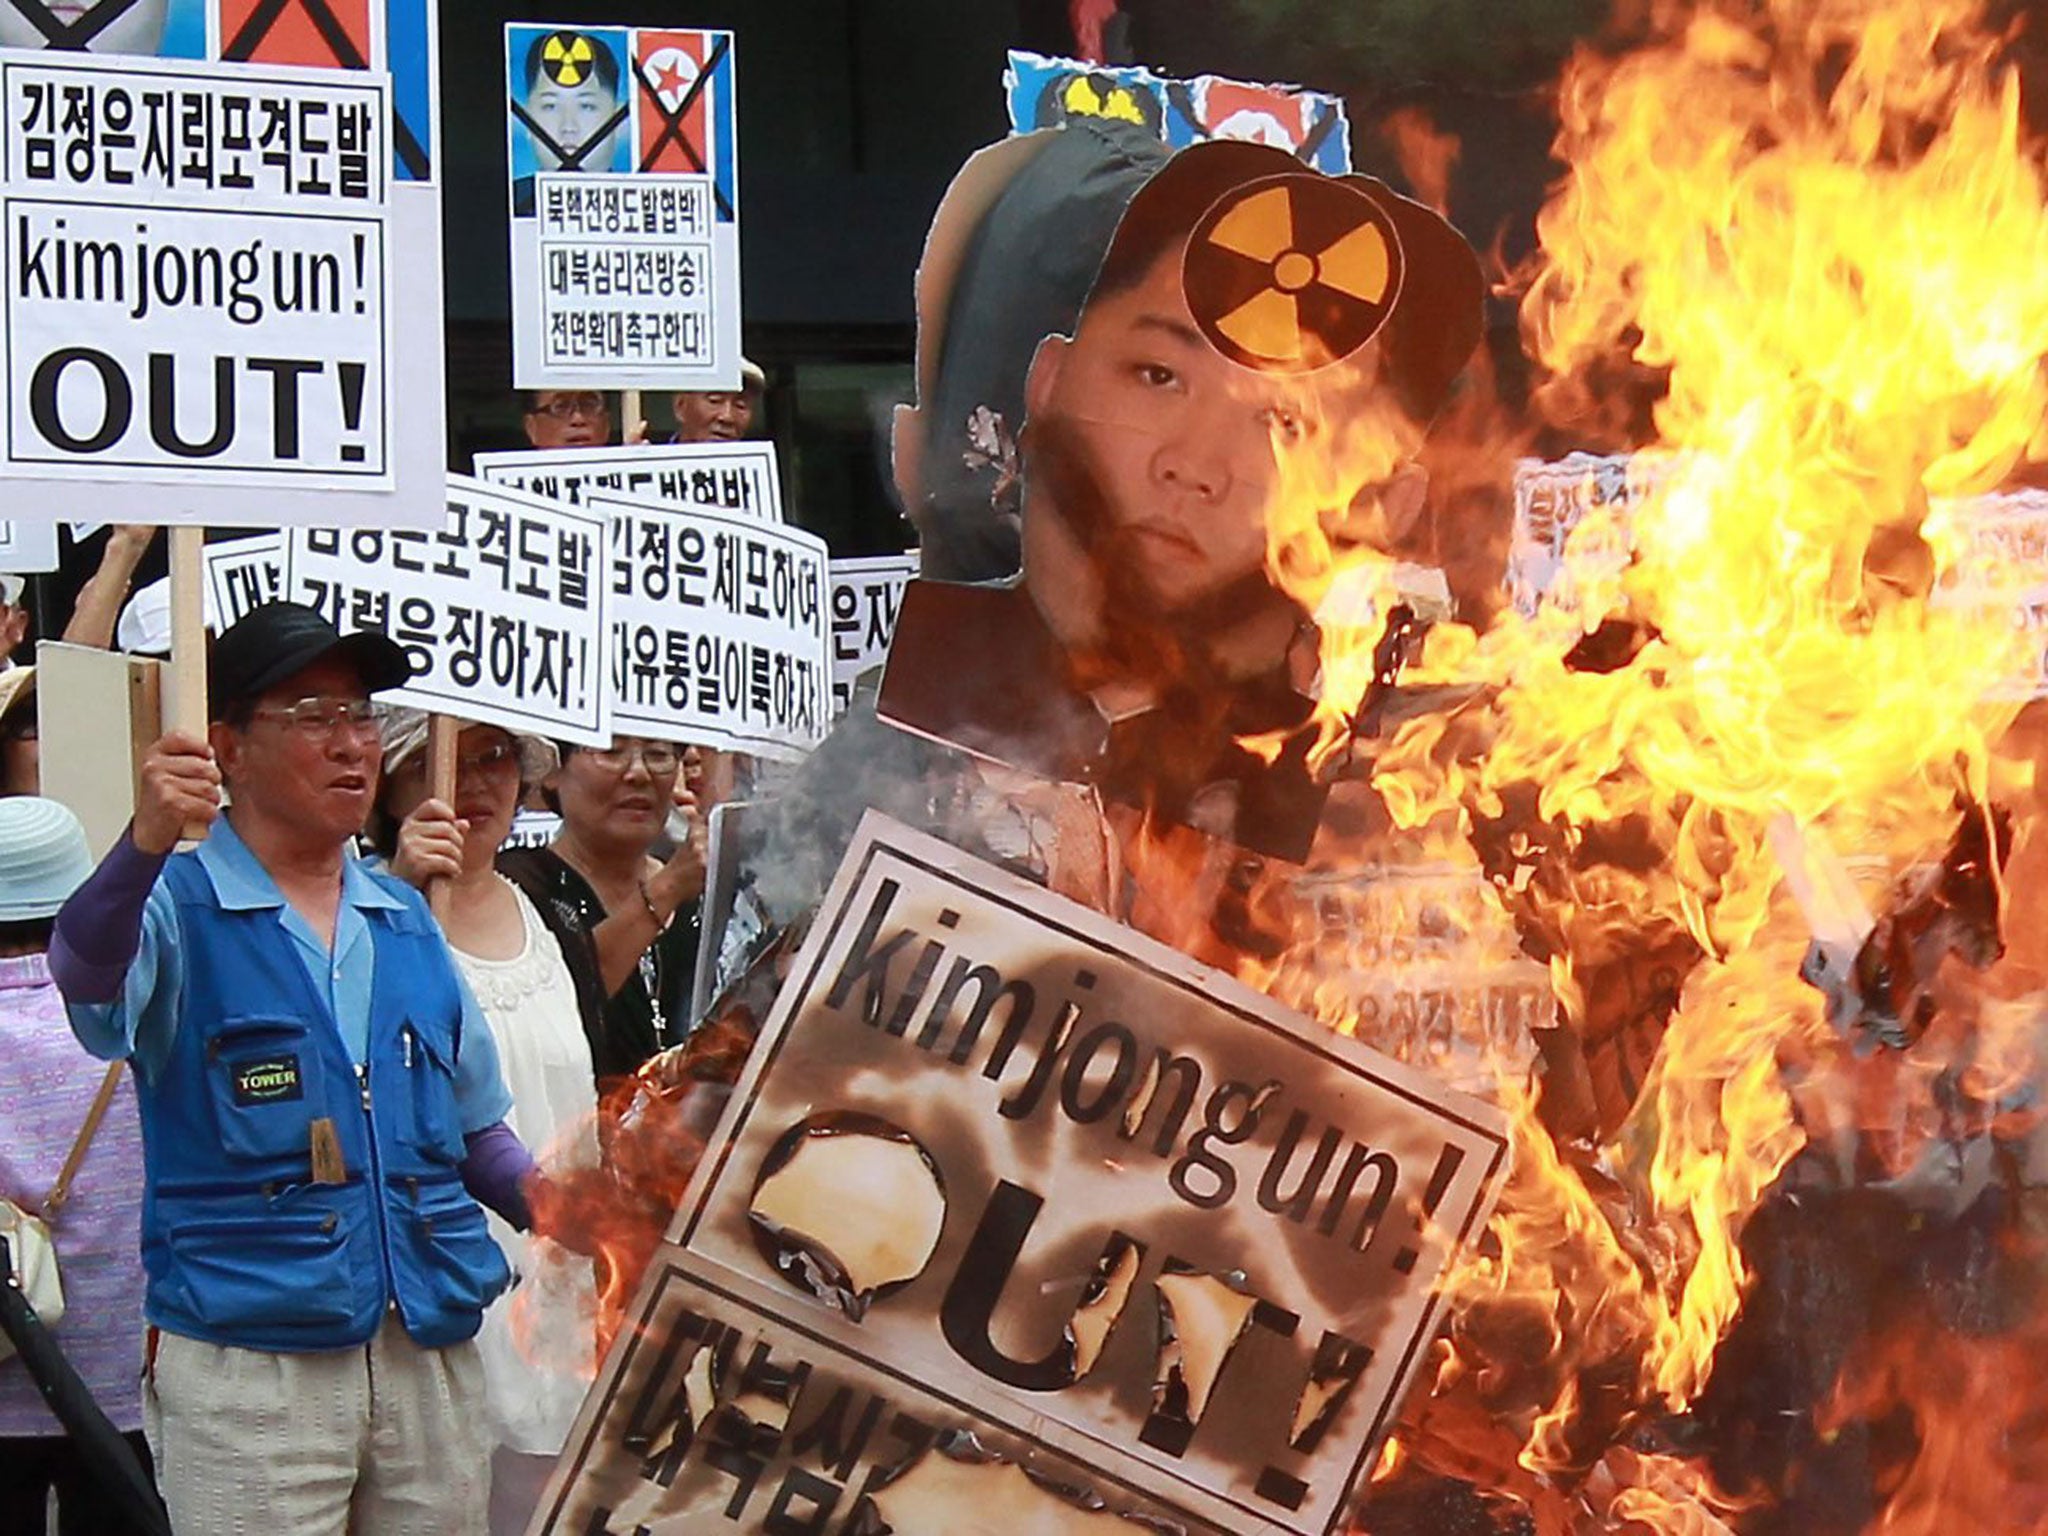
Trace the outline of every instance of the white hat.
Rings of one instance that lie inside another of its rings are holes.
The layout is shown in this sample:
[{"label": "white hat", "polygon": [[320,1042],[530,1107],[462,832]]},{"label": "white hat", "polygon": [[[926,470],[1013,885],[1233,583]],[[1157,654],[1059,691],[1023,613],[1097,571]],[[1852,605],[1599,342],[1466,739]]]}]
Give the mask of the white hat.
[{"label": "white hat", "polygon": [[34,795],[0,799],[0,922],[51,918],[94,870],[83,826],[72,811],[58,802]]},{"label": "white hat", "polygon": [[163,578],[136,591],[125,606],[118,621],[116,636],[117,649],[130,654],[167,658],[172,650],[170,584],[168,578]]},{"label": "white hat", "polygon": [[[389,776],[425,748],[428,742],[430,717],[426,712],[404,706],[387,706],[380,715],[380,733],[383,749],[382,771]],[[508,731],[518,752],[523,783],[536,783],[560,766],[559,752],[551,742],[532,734]]]}]

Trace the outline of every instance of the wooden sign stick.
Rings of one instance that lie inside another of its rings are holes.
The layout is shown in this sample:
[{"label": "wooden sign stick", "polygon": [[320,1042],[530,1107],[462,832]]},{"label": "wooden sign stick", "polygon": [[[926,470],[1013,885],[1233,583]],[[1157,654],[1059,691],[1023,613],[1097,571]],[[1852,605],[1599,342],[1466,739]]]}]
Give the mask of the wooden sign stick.
[{"label": "wooden sign stick", "polygon": [[[460,723],[455,718],[438,712],[430,715],[428,740],[429,796],[453,807],[456,796]],[[428,894],[430,907],[437,919],[445,919],[451,883],[443,877],[433,880]]]},{"label": "wooden sign stick", "polygon": [[[181,526],[169,529],[171,620],[171,657],[167,669],[166,728],[187,733],[203,741],[208,733],[207,659],[204,602],[204,528]],[[203,841],[208,832],[206,826],[195,824],[184,829],[187,842]]]}]

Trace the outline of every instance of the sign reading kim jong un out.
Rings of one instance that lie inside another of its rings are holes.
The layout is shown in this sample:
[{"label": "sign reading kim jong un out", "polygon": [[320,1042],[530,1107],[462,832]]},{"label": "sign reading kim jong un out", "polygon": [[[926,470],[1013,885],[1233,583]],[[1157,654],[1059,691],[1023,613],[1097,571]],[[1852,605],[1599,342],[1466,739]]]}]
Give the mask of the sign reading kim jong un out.
[{"label": "sign reading kim jong un out", "polygon": [[583,1535],[651,1530],[1110,1531],[1126,1516],[1189,1531],[1326,1536],[1342,1531],[1439,1319],[1438,1279],[1480,1231],[1508,1168],[1507,1130],[1500,1112],[1296,1015],[1140,934],[871,812],[824,901],[545,1496],[535,1530]]},{"label": "sign reading kim jong un out", "polygon": [[164,59],[58,51],[0,51],[0,344],[5,367],[4,466],[12,515],[76,511],[84,481],[97,519],[226,525],[434,526],[440,521],[443,455],[439,193],[431,158],[433,100],[410,100],[418,68],[408,67],[396,116],[393,75],[353,43],[331,68],[271,61],[258,38],[251,51],[215,59]]}]

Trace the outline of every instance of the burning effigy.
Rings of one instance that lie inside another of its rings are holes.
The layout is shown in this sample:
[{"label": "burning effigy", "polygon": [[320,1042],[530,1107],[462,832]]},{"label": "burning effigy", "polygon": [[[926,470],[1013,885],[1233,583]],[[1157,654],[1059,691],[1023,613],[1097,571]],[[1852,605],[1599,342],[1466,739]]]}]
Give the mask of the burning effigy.
[{"label": "burning effigy", "polygon": [[[1084,120],[977,155],[940,207],[920,277],[919,404],[898,422],[897,472],[925,551],[879,691],[751,825],[755,929],[693,1045],[656,1065],[606,1124],[612,1172],[553,1214],[610,1254],[616,1338],[535,1525],[537,1531],[2025,1531],[2048,1523],[2027,1360],[2042,1327],[2038,1125],[2044,1004],[2041,668],[2003,570],[2033,511],[2004,492],[2048,451],[2048,187],[1999,24],[1978,0],[1657,3],[1629,48],[1580,54],[1560,84],[1559,181],[1515,290],[1543,385],[1520,421],[1474,384],[1483,267],[1442,216],[1367,177],[1314,174],[1282,150],[1219,142],[1171,155],[1144,134]],[[1655,439],[1610,469],[1627,488],[1546,526],[1555,571],[1510,601],[1470,591],[1473,488],[1504,487],[1536,420],[1602,447],[1648,391]]]}]

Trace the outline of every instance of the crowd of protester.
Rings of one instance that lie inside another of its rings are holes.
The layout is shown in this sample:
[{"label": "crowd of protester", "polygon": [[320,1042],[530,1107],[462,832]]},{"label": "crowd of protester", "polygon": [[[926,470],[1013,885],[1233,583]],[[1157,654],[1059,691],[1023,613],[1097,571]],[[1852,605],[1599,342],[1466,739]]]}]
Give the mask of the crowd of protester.
[{"label": "crowd of protester", "polygon": [[[38,698],[21,577],[0,580],[0,1200],[49,1223],[68,1304],[50,1331],[180,1532],[502,1533],[526,1528],[597,1364],[598,1312],[594,1259],[530,1231],[547,1182],[599,1163],[599,1099],[689,1033],[710,803],[744,789],[746,761],[689,743],[629,737],[588,748],[461,722],[452,796],[433,794],[427,716],[377,701],[409,675],[406,653],[378,634],[342,634],[311,608],[259,605],[210,642],[206,735],[163,734],[140,764],[131,823],[95,864],[79,816],[42,792]],[[0,1532],[103,1536],[164,1528],[126,1507],[21,1361],[0,1358]],[[66,642],[156,656],[169,650],[165,585],[131,590],[153,530],[114,530],[62,633]],[[543,448],[616,442],[611,404],[598,392],[545,391],[520,402],[528,441]],[[743,391],[676,394],[672,442],[726,441],[747,435],[763,378],[750,362]],[[553,814],[545,845],[511,846],[521,815]]]}]

